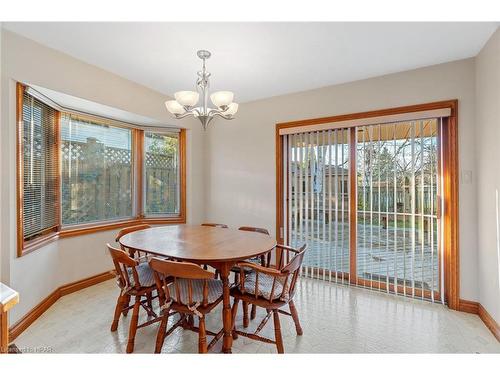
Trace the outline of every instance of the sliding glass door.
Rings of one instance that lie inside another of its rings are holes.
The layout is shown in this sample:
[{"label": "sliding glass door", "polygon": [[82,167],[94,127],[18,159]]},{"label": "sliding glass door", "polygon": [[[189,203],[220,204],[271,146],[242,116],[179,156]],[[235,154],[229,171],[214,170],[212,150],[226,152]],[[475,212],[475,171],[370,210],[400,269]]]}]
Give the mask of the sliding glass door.
[{"label": "sliding glass door", "polygon": [[383,291],[444,302],[444,291],[441,211],[442,197],[441,117],[418,120],[292,133],[283,136],[283,240],[295,247],[307,242],[309,248],[304,261],[302,276],[353,284]]}]

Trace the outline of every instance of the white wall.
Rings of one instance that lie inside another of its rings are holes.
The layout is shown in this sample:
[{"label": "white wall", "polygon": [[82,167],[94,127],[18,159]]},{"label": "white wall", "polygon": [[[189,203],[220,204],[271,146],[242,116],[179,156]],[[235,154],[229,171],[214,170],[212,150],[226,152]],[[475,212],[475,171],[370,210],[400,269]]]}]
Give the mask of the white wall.
[{"label": "white wall", "polygon": [[477,155],[478,187],[478,232],[479,266],[478,270],[479,280],[479,301],[493,317],[496,321],[500,323],[500,261],[498,229],[497,221],[500,208],[496,199],[496,194],[500,194],[500,173],[499,169],[500,161],[500,30],[497,30],[489,40],[476,59],[476,71]]},{"label": "white wall", "polygon": [[188,222],[199,223],[204,219],[203,183],[204,179],[203,162],[203,140],[201,128],[194,120],[176,121],[172,120],[165,110],[164,101],[168,98],[162,94],[56,51],[3,29],[2,33],[1,122],[0,132],[1,176],[1,240],[2,252],[1,256],[2,272],[1,278],[14,289],[20,292],[20,304],[13,309],[11,315],[11,323],[16,321],[59,286],[111,269],[112,265],[105,251],[105,242],[112,242],[116,231],[111,231],[60,240],[19,258],[16,255],[16,219],[15,158],[16,130],[15,117],[15,81],[33,84],[162,121],[163,123],[184,126],[188,129],[187,134],[187,212]]},{"label": "white wall", "polygon": [[[459,61],[385,76],[242,104],[236,118],[229,122],[218,122],[209,128],[206,163],[207,175],[206,210],[207,220],[225,223],[232,226],[251,225],[267,228],[275,232],[275,124],[281,122],[365,111],[451,99],[459,99],[459,142],[460,164],[462,170],[475,170],[474,142],[475,136],[475,92],[474,59]],[[461,298],[478,300],[477,276],[476,187],[474,183],[460,186],[460,235]]]}]

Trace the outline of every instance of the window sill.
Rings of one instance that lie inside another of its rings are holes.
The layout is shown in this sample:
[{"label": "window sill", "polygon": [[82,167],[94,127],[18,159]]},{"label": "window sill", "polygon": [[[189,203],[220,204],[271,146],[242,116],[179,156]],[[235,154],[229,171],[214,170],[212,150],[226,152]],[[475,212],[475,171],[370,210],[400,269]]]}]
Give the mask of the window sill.
[{"label": "window sill", "polygon": [[94,224],[94,225],[83,226],[64,228],[60,231],[59,235],[61,238],[65,238],[70,237],[88,234],[131,226],[141,224],[183,224],[187,222],[184,217],[178,216],[180,217],[162,218],[138,218],[112,222]]},{"label": "window sill", "polygon": [[53,232],[30,241],[24,243],[20,256],[26,255],[61,238],[66,238],[83,235],[100,232],[141,224],[150,224],[154,225],[161,224],[186,224],[186,218],[182,216],[176,216],[178,217],[159,218],[137,218],[111,222],[94,224],[93,225],[64,228],[57,232]]},{"label": "window sill", "polygon": [[59,232],[53,232],[48,234],[44,235],[32,240],[24,242],[20,256],[23,256],[28,254],[34,251],[55,241],[59,238]]}]

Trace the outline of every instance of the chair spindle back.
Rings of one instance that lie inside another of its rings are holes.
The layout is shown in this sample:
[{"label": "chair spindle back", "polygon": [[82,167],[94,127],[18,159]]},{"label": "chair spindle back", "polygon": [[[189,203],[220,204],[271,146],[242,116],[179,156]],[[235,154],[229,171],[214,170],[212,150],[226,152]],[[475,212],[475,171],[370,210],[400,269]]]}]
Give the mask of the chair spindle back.
[{"label": "chair spindle back", "polygon": [[[147,224],[139,224],[141,225],[137,225],[124,228],[119,231],[115,239],[116,243],[117,242],[125,235],[129,233],[145,229],[151,228],[151,226]],[[125,248],[124,246],[120,244],[120,248],[123,250],[127,250],[131,257],[135,257],[136,250]],[[141,254],[138,250],[137,250],[137,254],[140,258]]]},{"label": "chair spindle back", "polygon": [[270,235],[269,231],[268,230],[264,228],[253,227],[245,226],[241,226],[243,227],[239,227],[238,230],[245,231],[261,233],[263,234]]},{"label": "chair spindle back", "polygon": [[[125,289],[130,289],[134,287],[140,287],[139,277],[136,268],[138,262],[128,255],[124,250],[115,248],[108,243],[107,246],[109,252],[112,258],[113,264],[114,264],[118,283],[120,288]],[[130,279],[128,269],[132,269],[133,284]]]},{"label": "chair spindle back", "polygon": [[[278,269],[260,266],[246,262],[237,264],[241,267],[240,273],[241,281],[240,290],[245,294],[245,283],[246,275],[243,268],[252,268],[255,272],[255,288],[252,294],[257,298],[259,297],[259,276],[264,275],[272,277],[273,281],[269,295],[267,299],[271,302],[277,299],[291,299],[295,292],[296,284],[307,246],[305,243],[299,250],[283,245],[277,245],[276,248],[281,252]],[[278,283],[281,284],[281,291],[275,295],[276,288],[278,287]]]},{"label": "chair spindle back", "polygon": [[[214,273],[205,270],[197,264],[186,262],[179,262],[157,258],[150,259],[149,263],[154,273],[155,280],[159,294],[160,304],[163,304],[167,301],[172,300],[171,292],[168,286],[172,284],[175,292],[175,299],[178,303],[183,304],[188,306],[193,304],[193,280],[203,280],[202,302],[202,306],[208,305],[208,280],[214,280]],[[181,287],[179,279],[186,279],[188,290],[188,301],[183,301],[181,297]]]},{"label": "chair spindle back", "polygon": [[226,228],[227,230],[228,226],[225,224],[215,223],[202,223],[201,226],[215,227],[220,228]]}]

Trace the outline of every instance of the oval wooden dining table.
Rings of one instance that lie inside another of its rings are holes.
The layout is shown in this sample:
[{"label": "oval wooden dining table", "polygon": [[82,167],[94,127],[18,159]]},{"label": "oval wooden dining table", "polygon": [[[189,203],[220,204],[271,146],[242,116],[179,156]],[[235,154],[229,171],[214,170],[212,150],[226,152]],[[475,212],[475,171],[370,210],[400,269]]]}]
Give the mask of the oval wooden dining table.
[{"label": "oval wooden dining table", "polygon": [[232,327],[231,316],[229,276],[231,269],[237,262],[267,253],[276,246],[276,241],[271,237],[265,234],[215,227],[192,225],[171,225],[167,226],[155,227],[128,233],[118,241],[125,247],[161,257],[168,257],[183,261],[188,261],[199,264],[207,264],[218,270],[223,284],[223,307],[222,311],[223,331],[223,341],[222,352],[231,354],[232,339],[231,329]]}]

